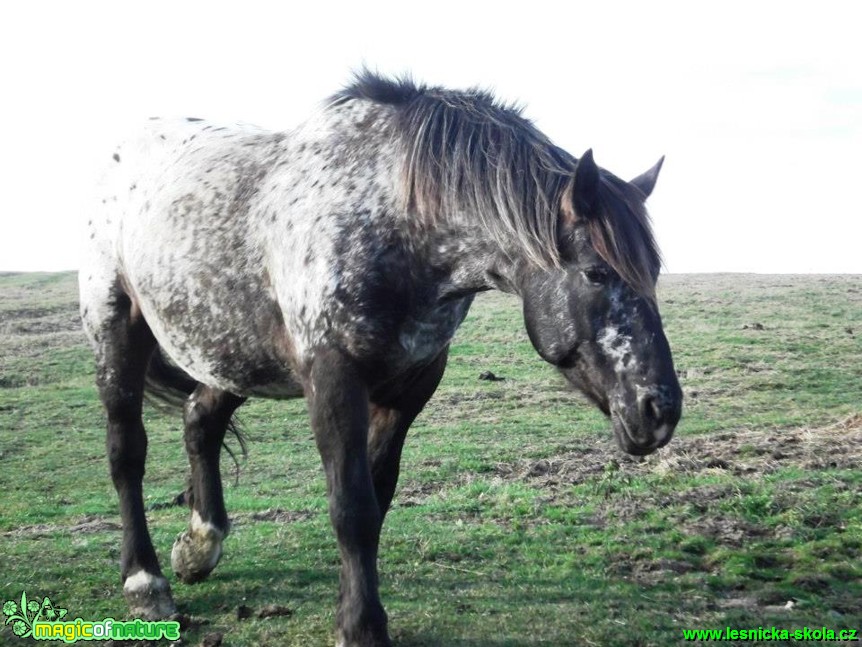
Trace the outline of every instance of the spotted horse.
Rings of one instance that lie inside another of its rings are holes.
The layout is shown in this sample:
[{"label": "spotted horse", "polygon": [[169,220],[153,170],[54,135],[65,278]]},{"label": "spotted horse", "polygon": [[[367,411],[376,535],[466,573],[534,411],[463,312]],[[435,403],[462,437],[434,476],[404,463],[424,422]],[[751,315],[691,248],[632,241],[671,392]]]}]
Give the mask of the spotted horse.
[{"label": "spotted horse", "polygon": [[608,415],[619,447],[630,454],[645,455],[668,443],[681,415],[682,397],[654,296],[661,261],[644,203],[654,187],[662,163],[628,182],[597,166],[589,150],[578,159],[559,148],[519,113],[481,90],[456,91],[360,72],[349,86],[328,99],[305,123],[290,132],[271,132],[249,126],[222,126],[201,119],[155,120],[115,150],[89,215],[89,239],[80,278],[82,320],[96,355],[98,391],[107,413],[107,453],[122,517],[121,571],[125,596],[134,617],[161,618],[177,611],[147,529],[142,489],[148,439],[141,418],[146,384],[182,393],[185,444],[190,464],[190,524],[173,545],[171,567],[183,582],[201,581],[217,566],[230,526],[220,481],[220,450],[234,411],[249,397],[305,398],[326,477],[329,512],[342,558],[335,636],[339,647],[390,646],[386,616],[378,594],[377,552],[382,523],[395,491],[405,433],[436,389],[444,370],[449,344],[477,292],[496,289],[520,296],[526,328],[535,350]]}]

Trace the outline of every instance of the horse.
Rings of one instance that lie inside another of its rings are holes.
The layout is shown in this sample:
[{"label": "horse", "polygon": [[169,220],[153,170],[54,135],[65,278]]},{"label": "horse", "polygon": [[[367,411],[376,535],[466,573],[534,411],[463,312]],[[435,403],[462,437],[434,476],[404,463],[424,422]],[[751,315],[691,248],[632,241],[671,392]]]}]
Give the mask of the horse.
[{"label": "horse", "polygon": [[147,529],[142,491],[147,444],[141,405],[148,385],[183,397],[184,439],[190,465],[190,524],[173,545],[170,564],[181,582],[200,582],[217,566],[230,528],[219,472],[220,450],[234,413],[249,397],[304,398],[325,474],[329,512],[341,559],[335,642],[342,647],[389,646],[387,617],[378,595],[378,539],[395,491],[405,434],[441,381],[451,340],[477,293],[494,288],[520,296],[527,333],[537,353],[608,416],[620,449],[643,456],[668,443],[681,416],[682,396],[654,293],[662,262],[645,205],[664,161],[628,182],[597,166],[590,149],[578,159],[556,146],[515,108],[479,89],[458,91],[362,71],[294,131],[274,132],[246,125],[225,126],[199,119],[153,119],[113,152],[91,210],[80,288],[82,324],[94,350],[98,392],[107,416],[107,455],[122,520],[121,577],[131,616],[152,619],[173,615],[177,609]]}]

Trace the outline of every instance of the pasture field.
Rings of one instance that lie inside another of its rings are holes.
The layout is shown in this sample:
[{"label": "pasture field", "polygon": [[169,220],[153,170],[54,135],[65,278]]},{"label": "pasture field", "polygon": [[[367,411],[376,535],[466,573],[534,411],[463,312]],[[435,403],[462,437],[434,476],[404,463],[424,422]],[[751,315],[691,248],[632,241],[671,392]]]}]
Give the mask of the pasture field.
[{"label": "pasture field", "polygon": [[[616,449],[607,421],[534,354],[523,330],[517,300],[502,294],[481,295],[455,341],[444,382],[408,436],[398,491],[381,540],[381,591],[395,644],[401,647],[526,647],[536,645],[669,645],[682,643],[682,628],[862,628],[862,276],[667,275],[659,284],[663,316],[686,397],[683,419],[671,444],[653,456],[635,460]],[[119,542],[118,508],[104,456],[104,417],[93,386],[93,361],[78,324],[75,274],[0,274],[0,599],[46,596],[76,617],[95,620],[125,615],[118,570]],[[229,457],[223,461],[227,502],[234,524],[221,564],[207,581],[189,587],[167,574],[184,617],[183,645],[332,646],[338,557],[326,510],[324,482],[302,401],[256,401],[240,410],[250,450],[237,479]],[[184,487],[186,467],[178,415],[146,410],[150,450],[145,485],[151,532],[167,572],[172,541],[187,525],[188,510],[171,504]],[[0,644],[32,644],[3,627]],[[482,371],[493,371],[502,381],[479,380]]]}]

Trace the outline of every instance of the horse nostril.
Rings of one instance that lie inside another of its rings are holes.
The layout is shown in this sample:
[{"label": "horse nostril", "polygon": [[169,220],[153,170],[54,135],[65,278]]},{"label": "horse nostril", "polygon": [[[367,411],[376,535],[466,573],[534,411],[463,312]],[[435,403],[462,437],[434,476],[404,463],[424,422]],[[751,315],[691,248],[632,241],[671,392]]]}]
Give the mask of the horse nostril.
[{"label": "horse nostril", "polygon": [[641,396],[639,403],[639,409],[643,419],[655,422],[662,422],[665,417],[665,411],[659,398],[652,394]]}]

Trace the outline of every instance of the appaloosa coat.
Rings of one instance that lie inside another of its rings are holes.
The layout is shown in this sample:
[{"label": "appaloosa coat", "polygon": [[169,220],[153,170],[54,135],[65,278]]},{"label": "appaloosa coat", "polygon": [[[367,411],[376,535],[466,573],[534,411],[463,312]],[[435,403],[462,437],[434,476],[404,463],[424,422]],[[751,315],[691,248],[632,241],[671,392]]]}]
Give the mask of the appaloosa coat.
[{"label": "appaloosa coat", "polygon": [[279,134],[247,126],[221,126],[197,119],[150,121],[145,130],[116,149],[90,216],[88,251],[80,276],[82,319],[96,353],[98,386],[108,417],[107,453],[123,519],[122,578],[133,616],[167,617],[176,609],[147,532],[142,493],[146,441],[140,410],[146,378],[184,391],[185,442],[191,466],[191,522],[174,546],[171,565],[182,581],[204,579],[218,562],[229,527],[219,472],[220,447],[234,410],[248,397],[305,397],[326,475],[331,517],[342,558],[336,641],[343,646],[389,645],[386,616],[378,597],[376,564],[379,533],[397,481],[401,450],[408,427],[433,393],[443,373],[449,343],[478,291],[501,288],[522,297],[526,327],[536,350],[609,415],[621,449],[644,455],[667,443],[680,416],[681,394],[653,295],[660,262],[644,207],[661,165],[628,183],[597,167],[589,151],[579,160],[558,148],[518,113],[479,91],[459,92],[388,80],[365,73],[294,131]]}]

